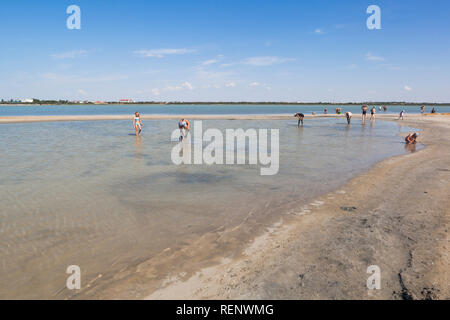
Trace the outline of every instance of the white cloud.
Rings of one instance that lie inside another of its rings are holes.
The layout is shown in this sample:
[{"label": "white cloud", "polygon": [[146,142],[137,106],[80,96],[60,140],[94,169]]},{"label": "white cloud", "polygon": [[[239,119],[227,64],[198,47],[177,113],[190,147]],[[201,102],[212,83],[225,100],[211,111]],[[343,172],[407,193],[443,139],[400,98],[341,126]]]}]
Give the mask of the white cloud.
[{"label": "white cloud", "polygon": [[183,83],[182,86],[184,88],[191,90],[195,89],[194,88],[191,83],[186,81],[186,82]]},{"label": "white cloud", "polygon": [[324,31],[321,29],[318,28],[314,30],[314,33],[317,34],[324,34]]},{"label": "white cloud", "polygon": [[84,56],[88,53],[87,52],[86,50],[72,50],[74,51],[70,51],[51,55],[53,58],[60,59],[71,59],[79,57]]},{"label": "white cloud", "polygon": [[385,61],[384,57],[379,56],[375,56],[373,55],[369,52],[366,56],[366,60],[369,61]]},{"label": "white cloud", "polygon": [[251,87],[256,87],[262,85],[258,82],[253,82],[248,85]]},{"label": "white cloud", "polygon": [[236,87],[236,83],[234,82],[230,82],[226,84],[225,83],[225,87]]},{"label": "white cloud", "polygon": [[258,57],[253,57],[246,59],[243,63],[247,65],[258,66],[268,66],[276,64],[279,64],[290,61],[293,61],[294,59],[285,58],[274,56],[262,56]]},{"label": "white cloud", "polygon": [[205,65],[203,66],[214,64],[218,62],[218,60],[216,59],[209,59],[211,60],[207,60],[203,62],[202,61],[202,65]]},{"label": "white cloud", "polygon": [[404,86],[404,90],[408,91],[412,91],[412,88],[406,85]]},{"label": "white cloud", "polygon": [[140,50],[134,51],[134,53],[143,57],[151,57],[162,58],[167,55],[181,55],[195,52],[195,50],[183,48],[179,48],[181,49],[158,49],[144,50]]},{"label": "white cloud", "polygon": [[165,92],[181,91],[186,90],[194,90],[194,87],[190,82],[186,81],[180,85],[172,86],[165,86],[165,87],[160,89],[158,88],[153,88],[152,91],[153,95],[158,96],[162,93]]},{"label": "white cloud", "polygon": [[224,63],[219,66],[221,67],[229,67],[237,64],[235,63]]}]

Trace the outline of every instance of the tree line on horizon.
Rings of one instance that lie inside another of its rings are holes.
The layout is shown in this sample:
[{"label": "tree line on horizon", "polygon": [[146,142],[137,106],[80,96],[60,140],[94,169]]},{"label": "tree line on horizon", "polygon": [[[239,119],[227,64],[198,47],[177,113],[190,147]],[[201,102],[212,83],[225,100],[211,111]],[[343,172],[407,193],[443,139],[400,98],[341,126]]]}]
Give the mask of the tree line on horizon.
[{"label": "tree line on horizon", "polygon": [[[209,105],[213,104],[218,105],[322,105],[326,106],[337,105],[389,105],[409,106],[407,105],[416,106],[427,105],[431,106],[450,105],[450,103],[410,102],[387,101],[385,102],[374,101],[358,102],[294,102],[272,101],[249,102],[249,101],[230,102],[222,101],[193,101],[189,102],[179,101],[169,101],[165,102],[161,101],[144,101],[128,103],[121,103],[117,101],[109,101],[101,103],[111,105],[136,104],[175,105],[190,105],[194,104],[201,105]],[[97,102],[86,101],[84,102],[76,102],[68,100],[47,100],[33,99],[33,102],[23,102],[11,99],[7,100],[1,99],[0,104],[18,104],[41,105],[94,105],[99,103]]]}]

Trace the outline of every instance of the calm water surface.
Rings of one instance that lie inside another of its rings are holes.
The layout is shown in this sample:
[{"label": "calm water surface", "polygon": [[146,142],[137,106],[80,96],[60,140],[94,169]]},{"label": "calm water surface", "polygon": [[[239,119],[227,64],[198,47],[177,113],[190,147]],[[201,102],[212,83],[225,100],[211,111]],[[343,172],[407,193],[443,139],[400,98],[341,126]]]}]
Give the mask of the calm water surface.
[{"label": "calm water surface", "polygon": [[257,166],[239,165],[172,165],[170,155],[175,143],[170,140],[171,131],[176,128],[176,121],[145,121],[142,137],[134,137],[130,121],[71,122],[16,124],[0,125],[0,278],[0,298],[56,298],[71,296],[64,288],[67,266],[75,264],[80,266],[86,279],[118,272],[154,256],[166,248],[182,247],[204,234],[220,227],[227,229],[245,223],[264,227],[285,213],[273,209],[282,204],[291,203],[294,208],[320,194],[333,190],[382,159],[408,152],[398,133],[409,130],[392,122],[377,121],[362,126],[359,120],[348,127],[344,119],[319,119],[305,122],[304,128],[298,128],[295,121],[203,121],[203,128],[218,128],[223,132],[228,128],[276,128],[280,130],[280,170],[276,176],[260,176]]},{"label": "calm water surface", "polygon": [[[209,114],[213,115],[226,114],[235,114],[239,115],[246,114],[294,114],[298,112],[302,112],[310,115],[313,111],[319,114],[323,113],[324,108],[328,109],[329,114],[333,114],[336,107],[341,107],[343,111],[350,111],[356,114],[361,112],[361,106],[353,105],[349,106],[335,105],[337,106],[299,105],[85,105],[62,105],[44,106],[0,106],[0,116],[49,115],[131,115],[136,111],[140,111],[141,114],[170,114]],[[420,113],[420,106],[388,106],[387,113],[399,113],[403,108],[408,113]],[[439,112],[450,112],[450,106],[439,106],[434,108]],[[427,112],[431,112],[432,107],[427,107]],[[386,113],[384,112],[377,109],[377,113]]]}]

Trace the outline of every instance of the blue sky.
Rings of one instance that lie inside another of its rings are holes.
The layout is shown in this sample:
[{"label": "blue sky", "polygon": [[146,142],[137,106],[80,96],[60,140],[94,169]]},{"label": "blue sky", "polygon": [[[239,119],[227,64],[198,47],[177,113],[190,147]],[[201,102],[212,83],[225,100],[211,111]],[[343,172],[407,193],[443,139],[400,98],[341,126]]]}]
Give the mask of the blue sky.
[{"label": "blue sky", "polygon": [[[0,5],[1,50],[0,55],[0,98],[42,98],[106,100],[129,98],[136,100],[229,101],[408,101],[450,102],[450,17],[450,0],[420,1],[416,0],[400,1],[332,1],[200,0],[132,1],[100,0],[45,1],[3,0]],[[381,30],[370,30],[366,27],[367,7],[374,4],[381,8]],[[81,8],[81,30],[68,30],[66,8],[73,3]]]}]

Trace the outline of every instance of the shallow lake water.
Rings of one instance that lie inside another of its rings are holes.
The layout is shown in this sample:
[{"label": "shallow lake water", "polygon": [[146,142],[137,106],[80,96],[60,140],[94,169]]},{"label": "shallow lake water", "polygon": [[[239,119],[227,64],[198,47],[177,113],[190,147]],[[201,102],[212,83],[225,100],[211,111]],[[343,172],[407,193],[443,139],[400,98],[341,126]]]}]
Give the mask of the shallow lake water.
[{"label": "shallow lake water", "polygon": [[202,122],[203,129],[216,128],[223,132],[227,129],[256,128],[279,129],[280,161],[278,175],[262,176],[257,165],[173,165],[170,151],[178,143],[171,141],[171,134],[177,125],[176,121],[145,121],[142,137],[135,137],[130,121],[69,122],[17,124],[0,124],[0,298],[58,298],[69,295],[61,293],[65,286],[67,265],[79,265],[88,278],[98,274],[114,273],[151,258],[168,247],[182,247],[197,238],[220,227],[228,229],[243,223],[258,224],[261,230],[284,213],[272,209],[287,203],[298,206],[303,202],[333,190],[383,159],[408,152],[399,133],[413,130],[393,122],[379,121],[362,125],[358,120],[348,127],[344,119],[305,120],[305,126],[298,128],[296,121],[238,121],[208,120]]}]

